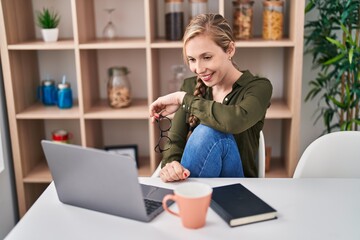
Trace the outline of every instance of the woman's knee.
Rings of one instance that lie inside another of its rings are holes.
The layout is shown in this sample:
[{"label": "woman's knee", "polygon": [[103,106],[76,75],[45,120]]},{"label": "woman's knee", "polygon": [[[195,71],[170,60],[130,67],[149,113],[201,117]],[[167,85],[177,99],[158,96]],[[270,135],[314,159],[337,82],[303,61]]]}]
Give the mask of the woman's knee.
[{"label": "woman's knee", "polygon": [[197,126],[191,135],[188,141],[199,143],[204,143],[211,144],[212,142],[216,142],[222,139],[230,138],[234,139],[233,138],[232,134],[230,134],[224,133],[207,126],[201,124]]}]

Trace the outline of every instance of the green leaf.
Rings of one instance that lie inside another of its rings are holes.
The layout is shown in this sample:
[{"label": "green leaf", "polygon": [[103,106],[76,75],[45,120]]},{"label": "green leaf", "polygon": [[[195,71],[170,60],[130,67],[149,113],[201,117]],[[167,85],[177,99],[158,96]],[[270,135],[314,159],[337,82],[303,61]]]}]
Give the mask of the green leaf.
[{"label": "green leaf", "polygon": [[305,10],[305,14],[311,11],[315,6],[314,2],[312,1],[311,1],[306,5]]},{"label": "green leaf", "polygon": [[349,51],[349,63],[352,64],[352,62],[354,50],[352,47]]},{"label": "green leaf", "polygon": [[343,103],[339,101],[335,98],[332,96],[328,96],[327,98],[338,107],[345,110],[346,109],[346,105]]},{"label": "green leaf", "polygon": [[337,57],[332,58],[322,64],[326,65],[329,65],[337,62],[343,59],[345,55],[346,54],[342,53],[336,56]]},{"label": "green leaf", "polygon": [[329,37],[326,37],[327,40],[338,47],[339,48],[343,50],[347,49],[346,48],[345,46],[338,41]]}]

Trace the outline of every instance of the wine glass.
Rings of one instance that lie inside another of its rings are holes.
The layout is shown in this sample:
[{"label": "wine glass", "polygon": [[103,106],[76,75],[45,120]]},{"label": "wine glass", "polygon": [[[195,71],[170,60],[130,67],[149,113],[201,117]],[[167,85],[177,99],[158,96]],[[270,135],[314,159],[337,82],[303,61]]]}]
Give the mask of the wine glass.
[{"label": "wine glass", "polygon": [[103,37],[106,39],[111,40],[115,38],[116,36],[116,28],[112,21],[111,17],[111,13],[116,9],[114,8],[105,8],[107,9],[103,9],[107,12],[108,16],[108,21],[106,25],[103,30]]}]

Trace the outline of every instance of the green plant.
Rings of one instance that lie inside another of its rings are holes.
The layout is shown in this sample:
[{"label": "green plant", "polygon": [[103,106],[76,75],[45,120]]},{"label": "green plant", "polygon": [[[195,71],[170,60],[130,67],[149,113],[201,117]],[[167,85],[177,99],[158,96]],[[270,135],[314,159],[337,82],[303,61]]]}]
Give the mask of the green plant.
[{"label": "green plant", "polygon": [[309,21],[305,25],[305,46],[307,47],[305,53],[310,53],[313,57],[313,68],[320,69],[316,78],[310,81],[310,89],[304,101],[312,100],[318,96],[319,98],[316,112],[317,116],[315,123],[322,117],[326,128],[325,132],[330,132],[333,130],[358,130],[360,123],[359,111],[360,91],[360,52],[359,41],[360,21],[359,17],[360,13],[360,0],[310,0],[306,6],[305,14],[315,9],[318,10],[318,19]]},{"label": "green plant", "polygon": [[60,16],[54,11],[52,11],[47,8],[43,8],[42,11],[37,11],[37,25],[42,28],[45,29],[49,29],[56,28],[58,25],[60,21]]}]

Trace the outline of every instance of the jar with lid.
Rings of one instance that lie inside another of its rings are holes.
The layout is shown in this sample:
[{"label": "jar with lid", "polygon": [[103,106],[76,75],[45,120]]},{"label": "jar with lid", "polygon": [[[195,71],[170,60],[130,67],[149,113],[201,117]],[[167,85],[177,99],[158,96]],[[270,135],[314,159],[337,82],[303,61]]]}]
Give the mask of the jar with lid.
[{"label": "jar with lid", "polygon": [[41,86],[39,86],[37,91],[38,99],[41,99],[42,103],[46,106],[55,105],[56,103],[56,88],[54,80],[47,79],[49,80],[44,80],[41,82]]},{"label": "jar with lid", "polygon": [[131,103],[131,87],[128,78],[129,70],[125,67],[112,67],[108,69],[108,81],[107,85],[108,101],[110,107],[116,108],[120,108],[129,106]]},{"label": "jar with lid", "polygon": [[263,29],[262,33],[263,39],[270,40],[278,40],[282,38],[283,36],[283,10],[284,2],[280,0],[267,0],[263,1]]},{"label": "jar with lid", "polygon": [[233,27],[234,37],[237,39],[242,39],[246,40],[252,38],[252,29],[253,11],[253,7],[254,1],[246,0],[235,0],[237,1],[233,1],[234,12]]},{"label": "jar with lid", "polygon": [[208,11],[208,0],[189,0],[190,4],[189,21],[191,21],[191,19],[200,14],[207,13]]},{"label": "jar with lid", "polygon": [[165,25],[166,39],[169,40],[174,41],[181,40],[183,36],[184,30],[184,6],[183,0],[165,0]]},{"label": "jar with lid", "polygon": [[63,82],[58,84],[57,97],[57,104],[59,108],[64,109],[71,108],[73,105],[72,96],[72,92],[70,83],[63,81]]}]

